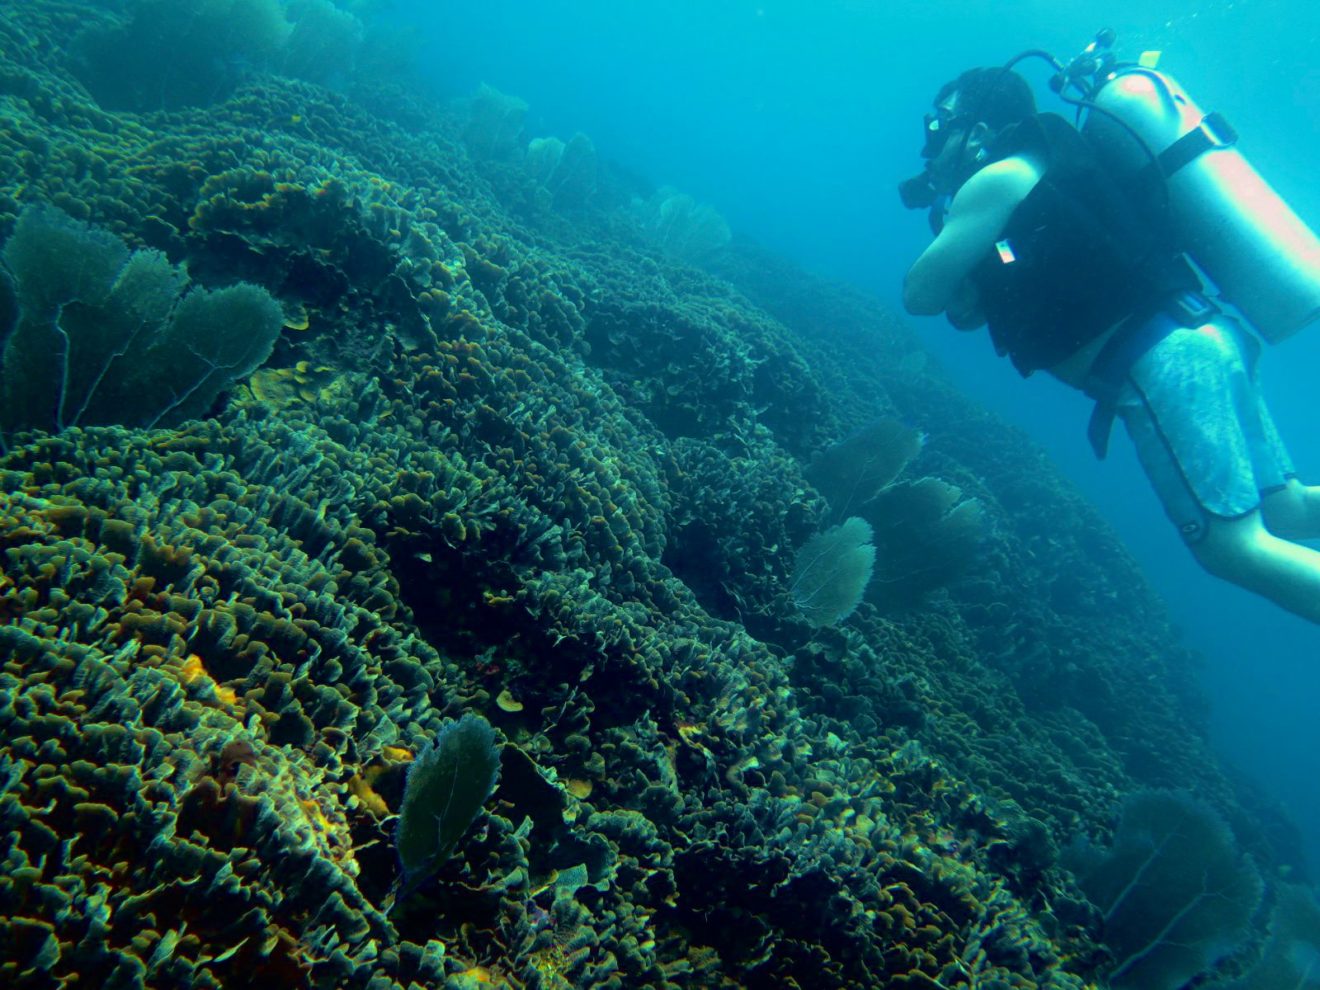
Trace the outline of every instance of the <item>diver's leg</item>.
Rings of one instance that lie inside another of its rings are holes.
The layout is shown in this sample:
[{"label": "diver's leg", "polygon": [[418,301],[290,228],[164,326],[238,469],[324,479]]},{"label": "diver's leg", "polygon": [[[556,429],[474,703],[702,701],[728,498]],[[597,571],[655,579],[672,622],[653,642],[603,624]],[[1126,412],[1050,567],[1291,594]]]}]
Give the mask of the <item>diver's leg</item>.
[{"label": "diver's leg", "polygon": [[1262,499],[1262,509],[1265,527],[1276,536],[1291,540],[1320,539],[1320,486],[1306,486],[1294,478],[1290,478],[1284,487],[1265,494]]},{"label": "diver's leg", "polygon": [[1310,532],[1317,522],[1316,497],[1293,479],[1292,467],[1256,385],[1254,362],[1259,346],[1226,317],[1200,327],[1176,330],[1134,363],[1117,408],[1135,444],[1137,454],[1171,521],[1178,527],[1196,559],[1208,572],[1257,594],[1302,617],[1320,624],[1320,552],[1281,538]]},{"label": "diver's leg", "polygon": [[1313,622],[1320,623],[1320,552],[1279,538],[1266,530],[1259,511],[1234,519],[1210,518],[1203,535],[1191,548],[1196,559],[1209,573],[1269,599],[1283,608]]},{"label": "diver's leg", "polygon": [[1261,508],[1265,527],[1274,535],[1289,540],[1320,539],[1320,486],[1303,485],[1296,477],[1292,460],[1280,435],[1260,386],[1258,363],[1260,347],[1256,341],[1244,347],[1246,371],[1246,393],[1237,410],[1252,463],[1253,474],[1261,491]]}]

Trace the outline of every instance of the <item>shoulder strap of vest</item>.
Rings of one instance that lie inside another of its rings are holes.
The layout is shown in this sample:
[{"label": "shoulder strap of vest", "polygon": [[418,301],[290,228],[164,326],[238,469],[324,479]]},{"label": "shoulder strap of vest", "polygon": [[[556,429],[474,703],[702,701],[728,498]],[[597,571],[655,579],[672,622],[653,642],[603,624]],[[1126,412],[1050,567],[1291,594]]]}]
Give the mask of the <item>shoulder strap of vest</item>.
[{"label": "shoulder strap of vest", "polygon": [[1046,165],[1056,165],[1069,172],[1101,170],[1100,158],[1087,137],[1063,117],[1054,113],[1046,112],[1031,116],[1002,130],[988,148],[993,159],[998,160],[1022,154],[1029,154],[1043,159]]}]

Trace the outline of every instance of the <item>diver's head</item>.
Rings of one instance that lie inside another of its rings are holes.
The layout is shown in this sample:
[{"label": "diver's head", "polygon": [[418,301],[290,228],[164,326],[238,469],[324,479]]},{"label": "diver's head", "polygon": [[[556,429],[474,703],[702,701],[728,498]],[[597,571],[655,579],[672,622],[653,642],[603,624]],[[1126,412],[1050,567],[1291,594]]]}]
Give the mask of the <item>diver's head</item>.
[{"label": "diver's head", "polygon": [[972,68],[943,86],[935,97],[933,112],[924,116],[924,143],[921,153],[926,162],[924,173],[900,184],[900,195],[908,208],[925,208],[941,195],[952,195],[966,179],[989,160],[989,147],[996,137],[1007,128],[1036,113],[1035,102],[1029,84],[1009,68]]}]

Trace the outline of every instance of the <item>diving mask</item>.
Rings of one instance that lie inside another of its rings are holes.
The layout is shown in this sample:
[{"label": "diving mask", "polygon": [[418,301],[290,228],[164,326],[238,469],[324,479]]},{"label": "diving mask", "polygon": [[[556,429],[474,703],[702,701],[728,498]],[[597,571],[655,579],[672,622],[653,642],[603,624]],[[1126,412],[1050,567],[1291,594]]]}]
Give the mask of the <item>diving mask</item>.
[{"label": "diving mask", "polygon": [[967,123],[972,118],[967,114],[958,114],[947,108],[941,106],[936,113],[928,113],[924,115],[924,142],[921,154],[927,160],[935,159],[943,150],[950,136],[956,128]]},{"label": "diving mask", "polygon": [[947,107],[939,107],[935,112],[924,115],[924,144],[920,153],[927,163],[925,169],[919,174],[900,183],[898,189],[902,204],[909,209],[927,209],[934,205],[939,195],[931,169],[931,162],[941,154],[955,130],[970,121],[970,115],[957,113]]}]

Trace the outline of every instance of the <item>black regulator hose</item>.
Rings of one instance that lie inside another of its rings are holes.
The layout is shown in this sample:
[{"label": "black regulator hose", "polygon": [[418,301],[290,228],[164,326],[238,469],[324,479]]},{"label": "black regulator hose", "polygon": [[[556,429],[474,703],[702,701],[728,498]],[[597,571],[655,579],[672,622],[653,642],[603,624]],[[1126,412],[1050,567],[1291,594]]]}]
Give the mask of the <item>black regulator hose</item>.
[{"label": "black regulator hose", "polygon": [[1030,58],[1038,58],[1044,60],[1057,72],[1062,72],[1066,69],[1063,64],[1049,52],[1041,49],[1028,49],[1020,53],[1009,60],[1001,67],[1004,71],[1010,70],[1020,62]]},{"label": "black regulator hose", "polygon": [[[1096,104],[1091,96],[1102,86],[1093,79],[1090,86],[1083,86],[1080,80],[1088,76],[1093,76],[1103,69],[1107,75],[1117,69],[1139,69],[1135,63],[1117,63],[1091,53],[1098,48],[1103,51],[1112,45],[1116,37],[1114,30],[1106,28],[1097,33],[1095,40],[1082,55],[1077,56],[1066,66],[1050,53],[1041,49],[1027,49],[1012,58],[1001,67],[1006,71],[1029,58],[1039,58],[1051,66],[1056,74],[1050,79],[1050,89],[1064,102],[1076,108],[1078,126],[1083,111],[1095,112],[1114,122],[1130,136],[1144,152],[1153,167],[1159,170],[1158,157],[1145,140],[1129,123],[1111,111]],[[1068,95],[1067,89],[1070,85],[1078,86],[1086,94],[1079,98]]]}]

